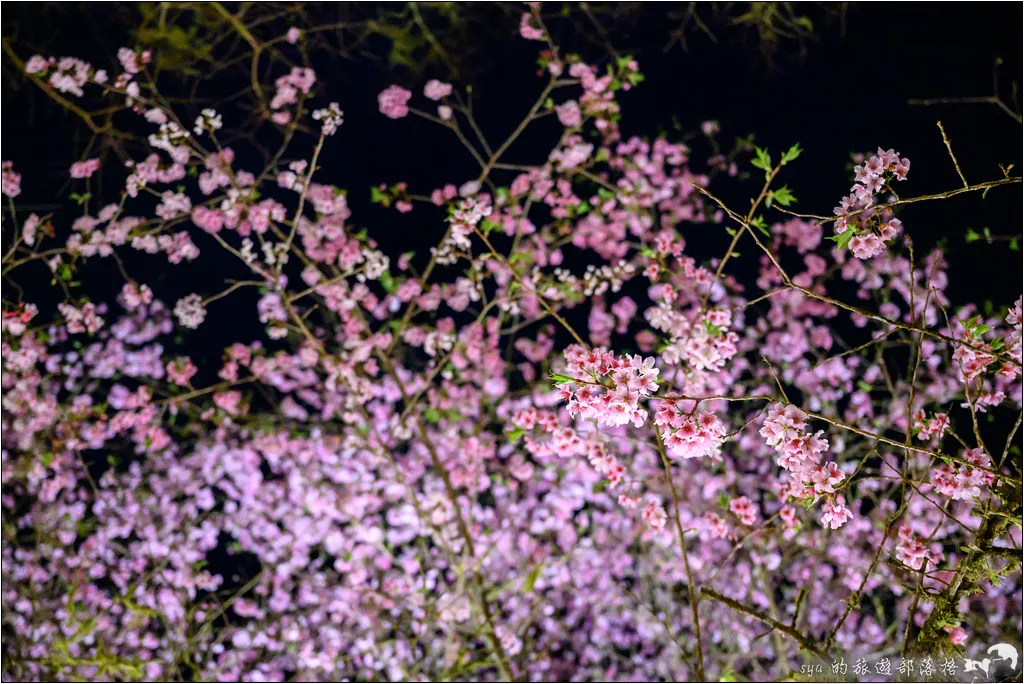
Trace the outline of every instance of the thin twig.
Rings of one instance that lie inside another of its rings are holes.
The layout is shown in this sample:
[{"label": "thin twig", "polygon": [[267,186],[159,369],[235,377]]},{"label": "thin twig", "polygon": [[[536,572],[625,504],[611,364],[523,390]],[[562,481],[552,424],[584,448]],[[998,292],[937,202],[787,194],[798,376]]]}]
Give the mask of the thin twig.
[{"label": "thin twig", "polygon": [[937,121],[937,125],[941,133],[943,141],[952,160],[958,174],[962,181],[965,189],[971,187],[964,175],[952,150],[950,141],[948,137],[941,121]]}]

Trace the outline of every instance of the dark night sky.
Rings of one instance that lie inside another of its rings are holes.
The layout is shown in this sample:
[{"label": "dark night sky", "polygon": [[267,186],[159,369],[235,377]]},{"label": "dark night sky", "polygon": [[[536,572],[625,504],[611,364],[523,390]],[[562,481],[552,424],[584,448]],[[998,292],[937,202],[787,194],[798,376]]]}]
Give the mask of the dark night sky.
[{"label": "dark night sky", "polygon": [[[1000,70],[1004,100],[1012,101],[1011,82],[1021,80],[1021,3],[872,3],[850,6],[843,36],[837,23],[818,26],[821,41],[809,44],[806,57],[784,56],[775,70],[768,72],[755,44],[744,43],[737,33],[724,33],[717,45],[696,35],[686,50],[663,51],[669,27],[662,2],[643,6],[635,23],[617,34],[619,51],[636,55],[648,80],[623,98],[625,134],[656,135],[677,119],[689,131],[708,119],[720,120],[724,139],[755,133],[757,142],[777,152],[798,141],[806,152],[783,178],[800,200],[796,210],[827,214],[852,183],[846,168],[849,152],[894,147],[914,162],[903,193],[915,195],[951,189],[960,184],[935,123],[942,119],[968,181],[977,182],[999,178],[999,162],[1020,164],[1021,126],[992,105],[909,106],[910,98],[990,95],[994,59],[1006,60]],[[471,158],[456,147],[452,134],[419,120],[390,121],[377,112],[376,93],[393,81],[419,92],[426,75],[415,81],[406,73],[392,72],[364,61],[325,64],[318,72],[328,87],[320,92],[323,102],[338,100],[345,111],[345,124],[324,153],[319,181],[349,188],[354,224],[365,227],[394,255],[415,248],[423,256],[445,231],[441,211],[426,207],[403,216],[368,205],[370,184],[407,180],[413,192],[426,192],[447,182],[461,183],[476,174]],[[901,216],[920,250],[946,238],[952,275],[950,293],[955,303],[992,298],[997,305],[1008,305],[1020,294],[1021,256],[1000,245],[963,245],[966,228],[989,226],[996,235],[1021,232],[1020,188],[994,190],[984,201],[977,195],[912,207]],[[76,121],[36,92],[12,91],[5,63],[2,152],[24,176],[22,203],[51,203],[83,141]],[[537,44],[518,40],[498,44],[483,55],[474,79],[475,107],[489,140],[500,142],[528,109],[540,87],[535,64]],[[30,32],[39,42],[45,34],[51,55],[111,56],[122,39],[114,26],[101,36],[64,23],[49,36],[41,25]],[[508,162],[538,163],[559,132],[551,118],[539,124],[510,150]],[[169,288],[215,292],[220,274],[203,260],[183,271],[188,277],[166,275]],[[703,256],[721,255],[727,243],[722,231],[710,226],[686,229],[688,243]],[[716,190],[741,209],[760,185],[723,178]],[[571,48],[584,43],[567,27],[554,36]],[[24,25],[36,5],[24,5],[14,13]],[[238,332],[228,319],[223,332]],[[699,171],[701,155],[696,153],[693,164]],[[217,323],[203,332],[214,336]]]}]

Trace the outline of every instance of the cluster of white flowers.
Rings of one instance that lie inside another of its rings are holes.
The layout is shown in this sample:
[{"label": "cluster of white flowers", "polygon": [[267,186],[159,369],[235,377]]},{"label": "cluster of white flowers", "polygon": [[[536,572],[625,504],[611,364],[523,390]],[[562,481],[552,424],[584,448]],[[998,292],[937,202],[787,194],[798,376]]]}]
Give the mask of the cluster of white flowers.
[{"label": "cluster of white flowers", "polygon": [[221,115],[211,108],[202,109],[200,116],[196,119],[193,131],[196,136],[200,136],[204,131],[208,130],[212,132],[219,130],[223,124]]},{"label": "cluster of white flowers", "polygon": [[334,134],[339,126],[343,123],[343,112],[340,108],[338,102],[331,102],[328,107],[314,111],[313,116],[314,119],[322,122],[322,131],[325,136],[330,136]]},{"label": "cluster of white flowers", "polygon": [[198,328],[202,323],[206,316],[206,311],[203,305],[202,298],[197,294],[191,294],[179,300],[176,304],[173,311],[180,324],[185,327],[193,329]]},{"label": "cluster of white flowers", "polygon": [[357,280],[364,282],[367,280],[376,280],[382,276],[384,272],[388,270],[390,263],[389,258],[380,251],[364,248],[362,252],[364,260],[364,266],[363,271],[356,276]]}]

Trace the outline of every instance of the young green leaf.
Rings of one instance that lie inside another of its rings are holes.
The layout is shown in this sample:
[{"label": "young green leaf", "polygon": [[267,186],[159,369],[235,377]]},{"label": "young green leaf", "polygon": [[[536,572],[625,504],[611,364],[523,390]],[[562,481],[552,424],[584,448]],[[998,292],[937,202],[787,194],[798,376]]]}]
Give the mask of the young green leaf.
[{"label": "young green leaf", "polygon": [[853,230],[847,230],[840,234],[827,237],[827,239],[834,241],[837,243],[838,248],[842,249],[846,248],[849,243],[855,235]]},{"label": "young green leaf", "polygon": [[798,158],[803,151],[800,147],[798,142],[784,153],[781,160],[781,164],[784,165]]},{"label": "young green leaf", "polygon": [[771,237],[771,233],[763,216],[760,215],[751,220],[751,224],[759,230],[763,234],[767,237]]},{"label": "young green leaf", "polygon": [[530,593],[539,577],[543,567],[543,566],[539,564],[534,566],[528,574],[523,588],[525,593]]},{"label": "young green leaf", "polygon": [[771,194],[775,202],[783,206],[788,206],[796,201],[796,197],[791,192],[787,186],[783,186],[775,190]]},{"label": "young green leaf", "polygon": [[751,162],[754,167],[764,170],[766,173],[771,171],[772,168],[770,155],[766,149],[760,148],[755,146],[756,158]]}]

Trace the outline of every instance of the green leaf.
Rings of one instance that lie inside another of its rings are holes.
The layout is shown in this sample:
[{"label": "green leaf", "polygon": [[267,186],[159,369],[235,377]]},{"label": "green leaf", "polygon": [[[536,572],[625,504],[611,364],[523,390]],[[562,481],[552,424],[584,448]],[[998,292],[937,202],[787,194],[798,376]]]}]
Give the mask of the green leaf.
[{"label": "green leaf", "polygon": [[965,241],[969,244],[975,242],[981,238],[981,235],[972,228],[968,228],[967,233],[965,237]]},{"label": "green leaf", "polygon": [[836,241],[838,248],[842,249],[846,248],[849,243],[855,235],[854,230],[848,229],[845,231],[837,235],[830,236],[826,239]]},{"label": "green leaf", "polygon": [[523,589],[527,593],[532,592],[534,586],[542,570],[542,565],[536,565],[531,569],[526,578]]},{"label": "green leaf", "polygon": [[433,424],[439,423],[441,416],[440,412],[436,409],[430,408],[423,412],[423,417],[429,422]]},{"label": "green leaf", "polygon": [[771,195],[777,203],[783,206],[788,206],[796,201],[796,197],[791,192],[787,186],[783,186],[771,192]]},{"label": "green leaf", "polygon": [[507,436],[509,442],[514,444],[515,443],[526,434],[526,430],[519,428],[515,428],[508,433]]},{"label": "green leaf", "polygon": [[767,237],[771,237],[771,233],[763,216],[758,216],[751,220],[751,224],[759,230],[763,234]]},{"label": "green leaf", "polygon": [[800,148],[799,143],[796,143],[788,150],[783,155],[781,161],[781,165],[785,165],[790,162],[793,161],[799,157],[803,150]]},{"label": "green leaf", "polygon": [[550,376],[557,386],[559,385],[576,382],[578,381],[574,378],[560,374],[555,373],[551,373]]},{"label": "green leaf", "polygon": [[736,682],[738,681],[736,673],[730,668],[728,668],[721,673],[720,677],[719,682]]},{"label": "green leaf", "polygon": [[754,167],[761,169],[769,173],[772,169],[771,158],[766,149],[760,148],[755,146],[756,158],[751,162]]}]

